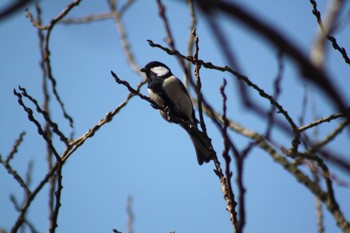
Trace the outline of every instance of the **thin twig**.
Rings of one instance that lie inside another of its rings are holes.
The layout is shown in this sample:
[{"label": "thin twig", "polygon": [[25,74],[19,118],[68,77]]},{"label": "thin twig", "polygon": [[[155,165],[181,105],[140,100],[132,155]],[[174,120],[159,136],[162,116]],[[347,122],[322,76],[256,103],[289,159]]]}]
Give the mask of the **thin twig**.
[{"label": "thin twig", "polygon": [[323,23],[320,12],[317,7],[317,2],[314,0],[310,0],[312,7],[312,12],[316,18],[320,28],[320,32],[315,41],[311,56],[312,60],[318,65],[322,66],[324,62],[325,58],[325,47],[324,43],[325,39],[331,42],[334,49],[340,52],[345,62],[350,65],[350,59],[345,48],[339,46],[335,37],[330,34],[334,31],[334,25],[341,12],[339,11],[343,9],[344,0],[338,0],[330,1],[330,6],[328,11],[328,15],[326,24]]},{"label": "thin twig", "polygon": [[24,131],[20,133],[19,137],[15,142],[11,151],[4,162],[7,163],[8,163],[13,159],[15,155],[18,151],[18,149],[20,145],[23,141],[23,139],[26,133]]},{"label": "thin twig", "polygon": [[45,131],[43,129],[41,125],[35,118],[33,114],[33,110],[25,105],[23,101],[23,95],[22,97],[23,91],[22,94],[18,93],[14,88],[14,93],[18,98],[18,102],[23,108],[27,114],[29,120],[34,123],[37,128],[39,135],[41,135],[44,139],[52,152],[55,156],[57,161],[61,161],[58,153],[53,145],[51,138],[49,138]]},{"label": "thin twig", "polygon": [[4,167],[8,173],[12,175],[12,176],[16,181],[23,189],[26,195],[28,196],[32,193],[27,185],[27,184],[23,179],[11,165],[7,162],[3,160],[1,154],[0,156],[0,162]]},{"label": "thin twig", "polygon": [[[86,140],[91,137],[105,124],[111,121],[116,114],[125,107],[130,99],[135,95],[130,93],[124,102],[111,112],[108,113],[105,118],[101,120],[98,124],[93,127],[85,134],[79,138],[71,142],[69,146],[65,150],[62,154],[62,164],[82,145],[83,145]],[[56,161],[50,170],[31,193],[28,197],[26,201],[20,209],[20,213],[11,231],[13,233],[17,233],[19,228],[23,223],[25,214],[32,202],[45,185],[57,172],[60,166],[60,163]],[[141,84],[138,85],[137,90],[141,89]]]},{"label": "thin twig", "polygon": [[334,193],[333,185],[330,173],[328,167],[321,158],[318,157],[313,154],[308,158],[313,157],[311,158],[315,160],[317,164],[321,169],[324,175],[322,176],[324,177],[327,190],[327,196],[324,202],[327,207],[329,211],[333,215],[338,226],[345,232],[350,232],[350,223],[346,220],[344,215],[340,209],[340,208],[336,200]]},{"label": "thin twig", "polygon": [[101,13],[94,15],[88,15],[83,17],[71,18],[63,19],[58,23],[67,25],[76,24],[85,24],[93,22],[105,20],[114,18],[115,13],[113,12],[108,12],[106,13]]},{"label": "thin twig", "polygon": [[[172,50],[176,50],[175,41],[170,27],[168,19],[166,15],[166,10],[161,0],[157,0],[158,9],[160,18],[161,18],[164,26],[167,37],[166,41]],[[176,56],[178,62],[183,70],[184,74],[188,74],[189,75],[188,79],[192,78],[191,77],[191,74],[188,69],[184,61],[180,56]]]},{"label": "thin twig", "polygon": [[312,146],[310,149],[308,149],[307,153],[309,153],[317,151],[322,147],[331,141],[338,135],[339,135],[346,126],[348,126],[349,122],[348,119],[346,119],[340,123],[333,131],[322,140],[319,142],[313,145]]},{"label": "thin twig", "polygon": [[[308,88],[306,84],[304,84],[303,87],[303,97],[301,107],[300,117],[299,115],[298,121],[299,125],[304,125],[307,109],[308,99],[309,101],[308,96]],[[299,131],[303,131],[299,129],[301,128],[300,127],[298,129]]]},{"label": "thin twig", "polygon": [[[232,142],[229,137],[227,129],[228,129],[229,123],[227,119],[227,97],[225,93],[225,89],[227,84],[226,80],[224,78],[223,84],[220,88],[220,92],[222,97],[223,103],[223,124],[222,131],[224,142],[224,150],[222,154],[225,161],[225,177],[229,198],[227,204],[227,209],[233,219],[231,220],[234,225],[235,232],[238,233],[242,232],[244,224],[245,217],[241,216],[238,221],[236,210],[230,208],[235,208],[237,204],[231,202],[235,200],[235,196],[233,192],[231,181],[232,176],[232,172],[230,168],[231,159],[229,155],[229,150],[230,152]],[[237,150],[233,150],[236,158],[236,160],[240,160],[240,156]],[[240,210],[244,209],[244,203],[239,202]],[[243,223],[242,221],[243,218]]]},{"label": "thin twig", "polygon": [[31,13],[27,9],[26,14],[27,16],[35,27],[36,27],[40,30],[47,30],[46,35],[44,41],[44,58],[47,72],[47,76],[51,83],[52,90],[55,97],[60,106],[63,113],[64,118],[67,119],[71,128],[74,128],[73,121],[74,123],[73,118],[69,115],[65,109],[64,104],[61,98],[58,93],[57,88],[57,84],[55,79],[53,75],[51,63],[49,44],[50,40],[51,33],[55,25],[62,19],[75,7],[79,4],[81,0],[74,0],[74,1],[70,3],[65,7],[61,13],[52,19],[51,20],[48,25],[44,26],[42,26],[39,22],[35,20]]},{"label": "thin twig", "polygon": [[70,146],[66,148],[67,149],[63,152],[62,159],[63,162],[67,160],[70,156],[72,154],[81,146],[82,146],[87,139],[91,137],[104,125],[112,120],[113,120],[114,116],[122,110],[129,102],[133,97],[137,95],[138,96],[143,99],[144,99],[149,102],[155,107],[159,107],[159,109],[163,109],[161,107],[157,105],[154,101],[150,100],[148,97],[143,95],[139,92],[142,86],[144,85],[145,81],[140,82],[137,87],[136,89],[132,88],[129,84],[129,83],[120,79],[119,78],[112,70],[111,73],[117,83],[121,84],[125,86],[129,89],[130,93],[122,103],[112,111],[107,113],[105,117],[99,121],[99,123],[94,126],[87,131],[87,132],[77,139],[73,141],[70,142]]},{"label": "thin twig", "polygon": [[[41,55],[40,66],[42,73],[42,90],[44,97],[43,103],[42,105],[45,112],[50,116],[49,102],[50,104],[50,96],[48,88],[47,71],[45,63],[45,38],[43,30],[38,29],[37,31],[39,42],[39,47]],[[54,174],[50,180],[48,200],[50,225],[52,226],[53,224],[54,200],[54,196],[56,184],[57,176]],[[48,170],[52,169],[53,163],[53,154],[47,145],[47,152],[46,158],[48,166]],[[39,25],[42,25],[42,13],[41,8],[38,2],[35,5],[36,13],[37,17],[36,21],[37,21]],[[52,139],[52,132],[50,128],[50,124],[46,120],[45,124],[44,129],[47,133],[48,137]]]},{"label": "thin twig", "polygon": [[[207,135],[207,131],[206,126],[204,119],[202,108],[202,101],[203,97],[201,89],[202,85],[201,83],[200,72],[201,65],[200,65],[196,63],[195,64],[194,74],[196,78],[196,82],[195,84],[189,75],[188,79],[187,79],[191,85],[195,89],[198,101],[197,106],[198,106],[199,118],[202,131],[205,135]],[[199,54],[199,38],[196,33],[196,29],[193,29],[192,34],[194,38],[195,44],[195,50],[193,58],[194,60],[198,60]]]},{"label": "thin twig", "polygon": [[[212,158],[214,162],[215,168],[214,172],[218,177],[220,181],[221,186],[224,198],[226,202],[226,208],[230,216],[231,221],[235,232],[240,232],[240,223],[237,217],[236,206],[237,208],[237,202],[235,201],[235,197],[233,193],[232,187],[228,183],[231,176],[225,176],[222,170],[221,165],[216,155],[216,153],[213,149]],[[216,116],[213,107],[207,102],[205,98],[202,99],[203,106],[203,110],[207,110],[207,114],[211,119],[220,132],[224,139],[225,135],[223,124]],[[239,153],[232,141],[228,137],[225,143],[228,143],[230,148],[236,156],[239,156]]]},{"label": "thin twig", "polygon": [[42,189],[56,171],[57,167],[59,163],[57,161],[54,166],[52,168],[46,175],[45,177],[33,191],[27,197],[25,201],[19,210],[19,214],[15,223],[12,227],[11,232],[12,233],[17,233],[19,229],[23,224],[25,221],[25,216],[30,205],[37,195]]},{"label": "thin twig", "polygon": [[127,204],[126,209],[128,217],[128,224],[127,222],[128,233],[132,233],[134,232],[133,228],[134,220],[134,214],[132,208],[133,202],[133,198],[130,196],[128,196],[127,200]]},{"label": "thin twig", "polygon": [[344,114],[340,113],[335,113],[337,114],[331,114],[330,116],[323,118],[321,118],[317,120],[307,124],[299,127],[298,130],[298,131],[302,132],[306,130],[319,125],[323,123],[333,121],[331,120],[337,119],[341,117],[344,117]]},{"label": "thin twig", "polygon": [[[324,226],[323,221],[324,223],[322,207],[322,202],[316,195],[315,198],[315,203],[316,211],[317,223],[318,233],[324,233]],[[318,184],[320,184],[320,179],[319,174],[317,170],[317,168],[311,167],[311,171],[315,181]]]},{"label": "thin twig", "polygon": [[54,233],[58,225],[57,222],[58,222],[58,218],[59,212],[61,205],[61,195],[63,187],[62,182],[63,182],[62,169],[63,165],[62,163],[58,163],[58,167],[56,172],[57,176],[57,189],[54,194],[55,194],[55,206],[52,215],[49,217],[51,217],[50,221],[51,223],[49,231],[50,233]]},{"label": "thin twig", "polygon": [[[194,5],[193,0],[186,0],[187,3],[189,8],[190,16],[191,20],[190,22],[188,39],[187,46],[187,56],[191,56],[193,53],[195,42],[195,37],[193,33],[193,32],[196,28],[197,22],[197,18],[195,9]],[[190,74],[185,74],[185,78],[184,82],[186,87],[187,88],[189,84],[189,80]],[[192,63],[188,62],[187,61],[187,66],[188,72],[190,72]]]},{"label": "thin twig", "polygon": [[[274,89],[273,98],[277,101],[280,95],[281,91],[281,87],[280,87],[283,76],[284,67],[283,60],[283,54],[280,52],[278,52],[278,70],[274,83]],[[275,120],[274,115],[275,117],[275,106],[273,105],[271,105],[270,109],[267,115],[268,115],[267,125],[265,135],[266,138],[269,139],[272,132],[273,126]]]},{"label": "thin twig", "polygon": [[[40,107],[37,100],[28,94],[25,88],[21,87],[18,88],[21,90],[23,96],[27,98],[35,105],[36,109],[37,112],[41,114],[44,118],[46,122],[52,129],[55,134],[59,137],[61,141],[65,143],[66,147],[69,143],[68,138],[61,132],[57,124],[58,123],[53,122],[50,117],[50,113]],[[47,132],[46,129],[45,132]]]},{"label": "thin twig", "polygon": [[122,45],[125,56],[127,61],[134,72],[141,74],[140,69],[140,68],[137,64],[135,57],[131,50],[131,46],[128,39],[126,31],[124,25],[122,21],[122,16],[125,14],[126,10],[135,2],[132,0],[128,0],[120,9],[118,12],[117,7],[117,6],[115,2],[108,1],[109,5],[109,7],[113,15],[113,18],[117,28]]}]

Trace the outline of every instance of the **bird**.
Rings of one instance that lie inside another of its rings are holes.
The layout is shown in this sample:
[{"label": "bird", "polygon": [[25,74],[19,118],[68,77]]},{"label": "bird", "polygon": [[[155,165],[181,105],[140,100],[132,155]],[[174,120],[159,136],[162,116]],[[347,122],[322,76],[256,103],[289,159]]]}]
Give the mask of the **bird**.
[{"label": "bird", "polygon": [[189,135],[193,143],[196,152],[198,164],[202,166],[203,162],[207,163],[211,160],[213,151],[211,145],[210,139],[202,132],[197,127],[198,120],[196,119],[192,101],[185,86],[171,71],[168,66],[158,61],[151,61],[143,67],[140,71],[145,73],[146,75],[148,86],[149,98],[162,108],[159,110],[161,115],[167,122],[179,124]]}]

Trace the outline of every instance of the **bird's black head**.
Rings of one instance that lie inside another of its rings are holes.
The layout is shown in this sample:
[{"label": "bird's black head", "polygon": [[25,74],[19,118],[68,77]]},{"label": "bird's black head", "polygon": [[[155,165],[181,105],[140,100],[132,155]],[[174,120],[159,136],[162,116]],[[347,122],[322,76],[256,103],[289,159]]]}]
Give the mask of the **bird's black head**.
[{"label": "bird's black head", "polygon": [[164,64],[158,61],[153,61],[151,62],[150,62],[143,68],[139,71],[141,71],[147,74],[146,75],[149,82],[150,81],[156,78],[164,78],[164,79],[172,75],[171,70]]}]

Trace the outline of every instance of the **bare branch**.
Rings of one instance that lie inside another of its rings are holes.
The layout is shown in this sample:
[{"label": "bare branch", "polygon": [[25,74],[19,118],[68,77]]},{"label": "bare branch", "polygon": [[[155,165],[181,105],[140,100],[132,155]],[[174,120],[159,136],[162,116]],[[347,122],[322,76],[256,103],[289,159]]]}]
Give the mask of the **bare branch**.
[{"label": "bare branch", "polygon": [[[324,228],[324,223],[322,207],[322,203],[320,199],[316,196],[315,197],[315,203],[316,211],[317,223],[318,233],[324,233],[325,229]],[[313,175],[315,181],[318,185],[320,182],[319,175],[317,171],[317,169],[312,169],[311,167],[311,171]]]},{"label": "bare branch", "polygon": [[23,179],[17,172],[18,171],[14,170],[10,164],[2,159],[1,154],[0,156],[0,162],[4,167],[8,173],[12,175],[12,176],[23,189],[25,192],[25,193],[27,196],[31,194],[31,192],[27,184]]},{"label": "bare branch", "polygon": [[[275,79],[274,86],[274,94],[272,95],[275,100],[277,101],[281,93],[281,89],[280,84],[282,80],[283,76],[284,67],[283,62],[283,55],[280,51],[278,54],[278,71],[277,75]],[[275,119],[274,120],[275,112],[275,106],[273,105],[271,105],[270,109],[267,115],[268,115],[268,121],[266,129],[265,137],[268,139],[269,139],[272,132],[273,126]]]},{"label": "bare branch", "polygon": [[114,116],[122,110],[128,103],[130,99],[137,95],[141,98],[146,100],[150,102],[155,107],[159,107],[158,105],[148,98],[149,97],[144,96],[140,93],[139,92],[142,86],[144,85],[145,81],[139,83],[136,89],[133,89],[126,81],[120,80],[118,76],[112,71],[111,72],[112,76],[115,78],[116,82],[121,84],[125,86],[129,89],[130,89],[130,93],[124,101],[117,107],[112,111],[107,113],[105,117],[104,118],[100,120],[100,122],[87,131],[84,135],[75,140],[70,142],[70,144],[65,150],[62,155],[62,160],[63,162],[67,160],[79,147],[83,145],[86,140],[91,137],[104,125],[112,120]]},{"label": "bare branch", "polygon": [[52,129],[55,134],[59,136],[60,140],[66,144],[66,147],[69,143],[69,141],[68,140],[62,132],[60,131],[58,126],[57,123],[56,123],[52,121],[48,112],[44,110],[42,110],[37,101],[37,100],[30,96],[27,92],[25,88],[19,87],[19,88],[21,91],[23,96],[29,99],[36,107],[36,111],[41,114],[44,118],[46,122]]},{"label": "bare branch", "polygon": [[134,214],[132,209],[133,199],[131,196],[128,196],[127,203],[126,212],[127,210],[128,220],[128,224],[127,222],[128,229],[128,233],[132,233],[134,232],[133,230],[134,218]]},{"label": "bare branch", "polygon": [[268,24],[262,19],[250,13],[234,2],[218,1],[211,1],[208,0],[204,1],[196,1],[204,13],[209,15],[212,17],[214,12],[221,12],[232,18],[237,20],[246,26],[259,34],[286,54],[290,56],[299,67],[300,71],[304,76],[303,77],[313,83],[326,93],[328,97],[329,97],[342,113],[344,113],[350,120],[350,115],[342,95],[335,87],[328,74],[324,71],[313,65],[300,49],[269,24]]},{"label": "bare branch", "polygon": [[16,1],[12,1],[11,4],[10,4],[0,11],[0,20],[4,20],[2,19],[8,17],[11,15],[12,15],[18,11],[22,10],[25,6],[35,1],[33,0],[18,0]]},{"label": "bare branch", "polygon": [[[187,3],[189,8],[190,16],[191,20],[189,28],[189,32],[187,46],[187,56],[191,56],[193,53],[195,42],[195,37],[194,33],[196,28],[197,22],[197,18],[194,5],[193,0],[186,0]],[[184,82],[186,87],[188,87],[190,74],[185,74],[185,80]],[[191,68],[191,63],[189,62],[188,61],[187,66],[188,72],[190,72]]]},{"label": "bare branch", "polygon": [[[176,48],[174,38],[171,31],[168,19],[165,13],[165,7],[162,2],[161,0],[157,0],[158,9],[160,17],[162,20],[165,30],[167,37],[166,41],[172,50],[176,50]],[[184,74],[188,74],[189,76],[188,78],[190,79],[191,78],[191,74],[188,69],[184,61],[180,56],[176,56],[178,62],[183,70]]]},{"label": "bare branch", "polygon": [[59,163],[58,162],[58,167],[56,172],[57,176],[57,189],[55,192],[55,198],[56,196],[55,202],[55,206],[53,212],[50,217],[50,223],[51,223],[49,231],[50,233],[54,233],[58,225],[57,223],[58,221],[58,216],[61,205],[61,195],[63,187],[62,182],[63,177],[62,176],[62,168],[63,164]]},{"label": "bare branch", "polygon": [[316,126],[326,122],[329,122],[335,119],[337,119],[341,117],[344,117],[344,114],[340,113],[335,113],[337,114],[331,114],[330,116],[323,118],[321,118],[315,121],[303,126],[298,127],[298,131],[300,131],[301,132]]},{"label": "bare branch", "polygon": [[51,63],[50,54],[49,44],[51,33],[55,25],[72,10],[75,6],[79,5],[79,4],[81,0],[74,0],[74,1],[67,5],[66,7],[61,13],[51,20],[49,24],[45,26],[40,25],[38,21],[35,20],[31,13],[27,10],[26,13],[27,16],[33,24],[36,27],[40,30],[47,30],[47,31],[44,42],[44,58],[47,72],[47,76],[51,83],[53,93],[56,99],[60,106],[64,116],[68,121],[70,125],[71,128],[74,128],[73,123],[73,118],[66,112],[63,101],[62,102],[61,98],[58,93],[56,85],[56,81],[53,75]]},{"label": "bare branch", "polygon": [[13,160],[14,155],[18,152],[18,149],[20,145],[23,141],[23,139],[26,133],[24,131],[20,133],[19,137],[15,142],[11,151],[4,162],[7,163],[9,163],[12,158]]},{"label": "bare branch", "polygon": [[[48,145],[55,156],[57,161],[61,161],[58,153],[54,147],[52,142],[51,138],[49,138],[45,131],[43,129],[41,125],[35,118],[33,114],[33,110],[26,106],[24,103],[22,98],[24,97],[21,95],[25,93],[22,91],[22,94],[18,93],[14,88],[14,93],[18,98],[18,102],[23,108],[27,114],[29,120],[34,123],[37,128],[39,135],[41,135]],[[22,90],[26,90],[24,89],[20,87],[21,91]]]},{"label": "bare branch", "polygon": [[121,19],[123,15],[124,15],[126,11],[134,2],[133,0],[128,0],[121,8],[118,12],[117,9],[117,5],[113,3],[110,1],[108,1],[110,9],[113,15],[114,20],[121,40],[122,45],[126,59],[130,66],[134,71],[135,72],[140,74],[140,67],[137,65],[136,60],[134,55],[131,51],[131,46],[128,40],[127,34],[123,23]]},{"label": "bare branch", "polygon": [[[231,159],[229,155],[230,148],[233,150],[236,158],[236,160],[240,160],[238,152],[235,147],[231,148],[232,143],[229,137],[227,130],[229,125],[229,121],[227,119],[227,97],[225,93],[225,88],[227,84],[226,80],[224,78],[223,84],[220,88],[220,92],[223,100],[223,126],[221,130],[223,135],[224,145],[224,150],[222,154],[225,161],[225,179],[229,196],[227,204],[227,209],[230,214],[231,220],[233,224],[235,232],[241,233],[244,226],[244,216],[240,215],[240,219],[238,221],[236,210],[235,211],[236,204],[234,201],[235,197],[232,188],[231,180],[232,176],[232,172],[230,168]],[[244,202],[240,202],[240,210],[244,209]],[[243,218],[243,223],[242,221]]]},{"label": "bare branch", "polygon": [[84,24],[99,21],[110,19],[114,18],[116,13],[114,12],[109,12],[105,13],[101,13],[94,15],[88,15],[83,17],[73,18],[62,19],[59,23],[67,25],[76,24]]},{"label": "bare branch", "polygon": [[319,142],[313,145],[308,151],[309,152],[313,152],[317,151],[322,147],[331,141],[338,135],[342,132],[342,131],[349,123],[348,119],[346,119],[340,123],[337,128],[335,128],[333,132],[332,132],[322,140]]},{"label": "bare branch", "polygon": [[[205,135],[207,135],[207,131],[202,109],[202,100],[203,98],[201,90],[202,84],[201,85],[200,71],[201,65],[195,62],[195,66],[194,73],[196,79],[196,83],[194,83],[190,75],[187,79],[191,85],[195,89],[197,96],[198,103],[197,103],[199,115],[199,118],[202,131]],[[194,60],[198,60],[199,52],[199,38],[196,33],[197,32],[194,28],[192,32],[195,43],[195,50],[193,58]]]},{"label": "bare branch", "polygon": [[343,0],[336,0],[330,1],[328,10],[328,14],[326,17],[326,23],[324,24],[321,18],[321,14],[317,8],[317,2],[314,0],[309,0],[313,8],[312,12],[315,16],[319,25],[320,29],[320,34],[319,32],[315,39],[314,45],[311,51],[311,59],[317,66],[322,67],[324,63],[326,50],[325,47],[325,41],[326,39],[331,42],[334,49],[340,52],[343,57],[345,62],[350,65],[350,59],[347,54],[347,52],[344,48],[339,46],[336,39],[331,34],[334,30],[336,21],[339,16],[341,12],[340,12],[345,1]]}]

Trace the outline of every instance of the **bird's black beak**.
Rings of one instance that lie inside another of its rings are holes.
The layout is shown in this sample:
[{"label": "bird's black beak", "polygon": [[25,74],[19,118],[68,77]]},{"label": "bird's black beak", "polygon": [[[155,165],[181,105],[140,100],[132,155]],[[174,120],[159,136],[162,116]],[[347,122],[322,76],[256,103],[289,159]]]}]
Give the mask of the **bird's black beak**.
[{"label": "bird's black beak", "polygon": [[140,69],[140,71],[146,73],[146,69],[145,68],[141,68],[143,69]]}]

